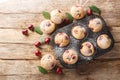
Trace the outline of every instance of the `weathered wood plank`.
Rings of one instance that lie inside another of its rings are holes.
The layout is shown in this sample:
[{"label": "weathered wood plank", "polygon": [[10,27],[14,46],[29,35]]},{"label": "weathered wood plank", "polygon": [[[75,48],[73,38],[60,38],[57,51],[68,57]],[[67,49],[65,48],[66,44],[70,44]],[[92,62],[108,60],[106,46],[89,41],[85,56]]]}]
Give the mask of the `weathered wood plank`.
[{"label": "weathered wood plank", "polygon": [[[9,60],[7,59],[16,60],[24,60],[28,59],[33,60],[33,59],[37,59],[39,58],[35,56],[34,53],[37,49],[37,48],[33,46],[35,45],[26,44],[0,44],[0,59],[2,59]],[[97,58],[98,59],[102,59],[100,60],[107,59],[116,59],[120,58],[120,43],[115,43],[115,45],[113,49],[111,51],[104,55]],[[52,46],[44,45],[40,47],[42,47],[43,48],[39,50],[43,53],[41,54],[44,54],[49,52],[50,53],[54,53],[53,49],[50,47]]]},{"label": "weathered wood plank", "polygon": [[[120,60],[113,61],[109,61],[105,62],[94,61],[86,65],[82,65],[78,68],[76,70],[74,69],[68,70],[70,69],[64,69],[63,72],[64,70],[64,75],[57,75],[53,73],[48,74],[44,75],[43,75],[39,72],[38,71],[36,66],[40,63],[39,62],[38,60],[34,61],[36,60],[28,61],[2,61],[1,59],[0,63],[0,65],[1,63],[0,68],[1,66],[0,73],[1,76],[0,77],[6,75],[8,75],[9,78],[11,77],[14,80],[15,76],[20,75],[23,80],[26,79],[26,76],[23,75],[28,75],[28,78],[30,74],[31,75],[31,80],[33,80],[32,78],[36,78],[34,77],[35,75],[37,80],[38,79],[42,77],[43,76],[47,78],[45,79],[54,80],[67,80],[65,79],[74,80],[72,79],[79,80],[79,79],[86,80],[107,80],[105,79],[114,80],[119,80],[120,72]],[[8,76],[4,77],[3,78],[3,79],[7,77]],[[18,79],[19,80],[19,77],[17,77]],[[10,80],[11,80],[11,79],[7,79]],[[12,76],[9,76],[10,75]],[[22,75],[24,76],[21,76]]]},{"label": "weathered wood plank", "polygon": [[46,45],[41,46],[41,49],[36,48],[34,45],[26,44],[0,44],[0,59],[12,59],[10,60],[14,59],[21,60],[25,59],[23,60],[30,59],[39,59],[39,58],[35,56],[34,52],[37,50],[40,50],[42,53],[42,55],[46,53],[54,53],[52,48],[50,47],[52,46]]},{"label": "weathered wood plank", "polygon": [[111,31],[112,34],[115,41],[115,42],[119,42],[120,40],[120,27],[112,27],[110,31]]},{"label": "weathered wood plank", "polygon": [[107,74],[105,77],[105,74],[90,75],[80,75],[75,73],[74,75],[71,71],[71,73],[68,73],[72,75],[55,75],[57,74],[44,75],[42,76],[38,74],[34,75],[20,75],[6,76],[0,76],[0,79],[3,80],[119,80],[119,78],[120,74]]},{"label": "weathered wood plank", "polygon": [[[59,8],[61,9],[68,10],[72,5],[77,3],[78,5],[78,1],[80,2],[80,0],[76,0],[72,1],[74,0],[54,0],[56,1],[50,0],[35,0],[37,1],[31,0],[26,0],[28,1],[24,0],[20,0],[22,1],[16,0],[11,0],[10,2],[6,0],[6,2],[0,3],[0,12],[3,13],[40,13],[44,10],[50,11],[55,8]],[[99,6],[102,10],[107,12],[111,12],[112,9],[113,13],[119,13],[120,11],[119,9],[120,5],[119,0],[99,0],[101,1],[95,0],[90,0],[86,5],[86,6],[90,5],[94,5],[92,4]],[[10,7],[5,7],[8,6]],[[67,4],[67,8],[66,6]],[[115,9],[117,10],[114,10]]]},{"label": "weathered wood plank", "polygon": [[[42,20],[44,20],[44,16],[43,18],[42,14],[0,14],[0,18],[1,16],[0,20],[1,24],[0,22],[0,28],[28,28],[26,27],[30,24],[36,25],[39,25]],[[120,15],[119,17],[120,12],[119,14],[116,13],[111,15],[105,14],[103,13],[105,12],[101,13],[104,14],[102,15],[106,22],[109,27],[115,27],[113,26],[120,27],[120,22],[119,24],[120,19]]]},{"label": "weathered wood plank", "polygon": [[[40,35],[34,32],[30,32],[29,30],[29,35],[31,35],[27,37],[23,35],[22,35],[21,31],[23,30],[21,29],[0,29],[0,42],[2,42],[7,43],[5,42],[14,43],[29,43],[33,44],[35,41],[39,40]],[[111,31],[115,40],[115,42],[119,42],[120,40],[120,27],[112,27]]]},{"label": "weathered wood plank", "polygon": [[40,35],[34,32],[31,32],[29,31],[30,38],[28,35],[28,37],[23,35],[21,31],[23,30],[21,29],[0,29],[0,42],[5,42],[3,43],[7,42],[14,43],[12,42],[17,43],[32,43],[32,45],[35,41],[39,40]]},{"label": "weathered wood plank", "polygon": [[[89,1],[86,5],[86,6],[95,5],[100,8],[102,12],[102,16],[103,16],[108,25],[109,26],[113,25],[117,26],[120,25],[119,20],[120,22],[120,20],[117,19],[120,19],[120,15],[119,17],[120,13],[120,9],[118,8],[120,8],[120,4],[119,0],[89,0]],[[79,1],[80,1],[81,0],[79,0]],[[108,18],[110,19],[107,19]]]},{"label": "weathered wood plank", "polygon": [[1,24],[0,22],[0,28],[26,28],[29,27],[27,26],[31,24],[35,25],[39,25],[42,19],[43,20],[44,19],[42,15],[40,14],[0,14],[0,18],[1,16],[0,20]]},{"label": "weathered wood plank", "polygon": [[[0,13],[41,13],[43,10],[50,11],[53,9],[58,8],[59,9],[60,8],[61,9],[68,10],[70,6],[71,6],[77,2],[79,1],[77,0],[19,0],[21,1],[17,0],[11,0],[10,2],[7,0],[6,2],[0,3]],[[8,6],[10,7],[5,7]],[[67,4],[67,8],[66,6]]]},{"label": "weathered wood plank", "polygon": [[[3,13],[8,13],[6,14],[0,14],[1,19],[0,20],[1,22],[0,27],[15,27],[17,28],[23,26],[21,27],[28,25],[30,23],[36,24],[38,25],[43,18],[42,15],[40,15],[41,12],[45,10],[50,12],[52,10],[55,8],[64,9],[62,10],[69,11],[70,7],[78,1],[76,0],[77,1],[69,0],[65,0],[67,1],[61,0],[54,1],[48,0],[47,1],[41,0],[35,0],[37,1],[31,0],[26,0],[28,1],[20,0],[22,1],[16,0],[11,0],[11,2],[7,1],[3,3],[0,3],[0,12]],[[102,11],[102,15],[110,28],[112,26],[118,26],[120,25],[119,20],[120,22],[120,15],[119,17],[120,11],[120,4],[119,0],[105,0],[107,1],[101,0],[99,1],[95,0],[91,0],[85,5],[88,6],[93,4],[99,7]],[[8,14],[10,13],[18,13],[16,14]],[[28,14],[20,14],[22,13],[30,13]],[[32,13],[37,13],[35,14],[30,14]],[[8,6],[10,7],[5,7]],[[64,5],[63,3],[64,1]],[[69,4],[68,6],[67,4],[68,4]],[[66,4],[67,6],[66,8]],[[112,15],[111,13],[112,11]],[[47,4],[44,4],[45,3]]]},{"label": "weathered wood plank", "polygon": [[44,80],[42,79],[47,80],[49,80],[49,76],[47,75],[43,75],[37,74],[35,75],[11,75],[7,76],[9,75],[5,76],[0,76],[0,79],[3,80]]},{"label": "weathered wood plank", "polygon": [[40,63],[40,60],[19,60],[21,61],[17,60],[12,60],[14,61],[10,60],[5,61],[7,60],[0,60],[0,65],[1,63],[0,67],[1,67],[0,71],[0,75],[5,75],[18,74],[40,74],[37,67]]}]

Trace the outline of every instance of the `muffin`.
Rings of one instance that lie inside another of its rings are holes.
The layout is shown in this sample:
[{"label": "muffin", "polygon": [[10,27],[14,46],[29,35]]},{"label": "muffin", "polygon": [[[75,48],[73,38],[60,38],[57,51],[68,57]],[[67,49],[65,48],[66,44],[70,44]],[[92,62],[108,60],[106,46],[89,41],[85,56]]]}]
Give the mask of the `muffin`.
[{"label": "muffin", "polygon": [[41,67],[42,67],[47,70],[48,70],[48,71],[53,69],[55,66],[57,61],[56,61],[55,57],[51,54],[45,54],[41,59],[40,63]]},{"label": "muffin", "polygon": [[69,49],[70,50],[66,50],[63,54],[62,57],[64,62],[67,64],[75,64],[78,60],[78,54],[75,50]]},{"label": "muffin", "polygon": [[83,39],[86,35],[86,31],[84,27],[79,26],[75,26],[74,28],[73,26],[72,32],[71,32],[74,38],[75,37],[77,39]]},{"label": "muffin", "polygon": [[40,27],[41,31],[45,34],[51,34],[55,29],[55,25],[52,21],[48,20],[45,20],[41,22]]},{"label": "muffin", "polygon": [[84,17],[86,13],[84,7],[80,5],[74,5],[76,6],[72,6],[71,10],[70,10],[72,17],[76,19],[80,19]]},{"label": "muffin", "polygon": [[95,50],[93,45],[91,44],[93,43],[88,42],[84,42],[81,47],[80,51],[82,55],[87,56],[92,56],[94,54]]},{"label": "muffin", "polygon": [[56,10],[58,9],[54,10],[50,13],[51,17],[51,21],[52,21],[56,24],[60,24],[64,21],[65,17],[65,14],[60,10]]},{"label": "muffin", "polygon": [[55,44],[59,45],[59,47],[63,47],[68,45],[70,41],[70,38],[69,37],[66,33],[60,32],[58,33],[57,33],[54,39]]},{"label": "muffin", "polygon": [[95,19],[90,20],[88,26],[93,32],[99,32],[102,28],[102,26],[103,28],[101,19],[97,18],[93,18]]},{"label": "muffin", "polygon": [[105,49],[109,48],[111,44],[111,40],[108,35],[104,34],[100,35],[97,39],[97,44],[101,49]]}]

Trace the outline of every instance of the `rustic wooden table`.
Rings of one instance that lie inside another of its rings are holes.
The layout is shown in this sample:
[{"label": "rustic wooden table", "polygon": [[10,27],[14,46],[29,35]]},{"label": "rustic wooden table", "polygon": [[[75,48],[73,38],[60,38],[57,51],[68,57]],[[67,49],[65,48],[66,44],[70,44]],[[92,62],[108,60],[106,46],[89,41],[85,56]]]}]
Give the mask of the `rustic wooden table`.
[{"label": "rustic wooden table", "polygon": [[[44,75],[39,72],[37,68],[39,64],[40,60],[33,54],[36,49],[33,45],[34,41],[39,40],[39,35],[35,33],[30,32],[30,36],[26,37],[21,34],[21,30],[27,28],[27,25],[31,24],[38,25],[40,24],[40,21],[44,19],[42,15],[41,14],[42,11],[50,11],[56,8],[61,9],[68,11],[72,5],[80,1],[78,0],[0,0],[0,80],[120,80],[120,0],[91,0],[85,5],[88,6],[93,4],[99,7],[102,11],[102,15],[107,23],[112,34],[113,34],[115,41],[115,46],[112,51],[96,59],[90,63],[86,65],[81,66],[76,69],[68,70],[70,69],[64,69],[64,75],[57,75],[53,73],[48,74]],[[51,47],[44,45],[42,50],[43,54],[45,52],[52,52]]]}]

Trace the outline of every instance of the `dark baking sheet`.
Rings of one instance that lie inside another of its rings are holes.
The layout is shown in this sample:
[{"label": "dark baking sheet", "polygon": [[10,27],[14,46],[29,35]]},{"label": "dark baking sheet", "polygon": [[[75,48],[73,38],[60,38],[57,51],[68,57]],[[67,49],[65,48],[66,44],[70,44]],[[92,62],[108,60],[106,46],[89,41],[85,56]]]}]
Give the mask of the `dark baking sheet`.
[{"label": "dark baking sheet", "polygon": [[[76,68],[77,66],[87,62],[88,61],[89,61],[99,56],[104,54],[112,49],[114,45],[114,41],[113,37],[108,29],[108,28],[104,20],[101,16],[96,15],[92,15],[90,16],[86,16],[82,19],[76,21],[68,25],[61,28],[59,28],[54,32],[51,34],[51,38],[50,45],[52,45],[56,54],[57,54],[57,56],[60,61],[60,62],[64,67],[69,68]],[[76,63],[76,64],[69,65],[69,64],[64,63],[63,58],[62,60],[62,55],[66,49],[74,49],[78,52],[79,58],[77,62]],[[70,39],[70,43],[66,46],[61,48],[62,47],[60,47],[54,43],[54,38],[57,33],[59,33],[60,32],[64,32],[69,35]],[[83,56],[79,50],[81,46],[82,43],[87,41],[91,42],[94,46],[95,47],[95,51],[94,55],[87,57]],[[112,41],[110,42],[112,42],[110,47],[107,49],[100,49],[97,45],[96,41],[98,36],[102,34],[106,34],[110,37]],[[85,30],[86,28],[87,33],[86,37],[81,40],[76,39],[72,36],[71,31],[71,29],[75,26],[76,26],[79,25],[84,26]],[[100,18],[102,20],[103,26],[102,30],[96,33],[92,32],[88,27],[89,20],[93,19],[95,18]]]}]

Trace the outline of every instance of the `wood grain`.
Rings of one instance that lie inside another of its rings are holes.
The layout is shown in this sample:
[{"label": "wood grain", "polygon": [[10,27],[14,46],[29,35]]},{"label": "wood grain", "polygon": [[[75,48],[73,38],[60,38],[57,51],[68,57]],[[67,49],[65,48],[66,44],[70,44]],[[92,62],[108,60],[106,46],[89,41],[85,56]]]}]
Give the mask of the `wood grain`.
[{"label": "wood grain", "polygon": [[28,59],[26,60],[32,59],[30,60],[35,59],[39,59],[39,58],[35,56],[34,52],[37,50],[40,50],[42,53],[42,55],[46,53],[54,53],[52,47],[48,45],[43,45],[42,44],[41,49],[36,48],[34,45],[30,44],[11,44],[7,43],[5,44],[0,44],[0,59],[9,60],[9,59],[12,60],[24,60]]},{"label": "wood grain", "polygon": [[[20,0],[22,1],[16,0],[11,0],[10,4],[9,2],[0,3],[0,14],[1,12],[0,17],[1,17],[0,21],[1,21],[0,27],[15,27],[17,28],[22,26],[23,27],[29,24],[29,23],[38,24],[39,24],[42,19],[43,19],[42,15],[40,15],[42,11],[46,11],[50,12],[52,10],[56,8],[64,10],[65,12],[70,11],[70,7],[74,4],[78,2],[77,0],[54,0],[56,1],[50,0],[35,0],[37,1],[31,0]],[[95,5],[99,7],[102,11],[102,15],[110,28],[112,26],[120,26],[120,22],[119,24],[120,18],[120,8],[119,10],[120,5],[119,0],[99,0],[101,1],[95,0],[90,0],[92,1],[88,1],[90,2],[86,4],[86,6]],[[5,7],[5,6],[9,6],[10,7]],[[49,6],[49,7],[47,6],[48,4]],[[64,1],[64,5],[63,3]],[[67,4],[68,4],[69,4],[68,6]],[[66,4],[67,6],[66,8]]]},{"label": "wood grain", "polygon": [[[40,36],[40,35],[34,32],[29,31],[29,36],[27,37],[23,35],[22,35],[21,31],[23,30],[21,29],[0,29],[0,34],[3,34],[1,35],[0,36],[0,42],[2,42],[7,43],[5,42],[12,43],[28,43],[32,44],[36,41],[39,40]],[[115,28],[117,27],[112,27],[111,31],[115,40],[115,42],[120,42],[120,27]]]},{"label": "wood grain", "polygon": [[[37,67],[40,63],[40,58],[36,57],[34,54],[34,52],[37,48],[34,47],[34,42],[39,40],[40,35],[39,35],[34,32],[29,31],[30,36],[26,37],[21,34],[21,30],[26,29],[29,24],[38,25],[39,25],[42,20],[44,20],[44,19],[41,13],[43,11],[47,11],[49,12],[54,9],[61,9],[66,12],[70,12],[70,7],[75,4],[80,2],[80,0],[9,0],[4,0],[4,2],[0,2],[0,80],[119,80],[120,74],[120,21],[120,1],[118,0],[90,0],[85,6],[95,5],[100,8],[102,12],[102,16],[105,20],[115,40],[115,45],[113,49],[113,50],[102,56],[97,58],[93,61],[87,64],[81,65],[76,69],[70,69],[72,70],[67,69],[63,69],[64,73],[63,75],[58,75],[53,72],[45,75],[41,74],[38,70]],[[50,53],[54,53],[51,46],[46,45],[42,45],[40,50],[42,51],[42,55],[43,55],[49,52]]]},{"label": "wood grain", "polygon": [[43,17],[42,15],[38,13],[39,14],[32,14],[34,13],[30,14],[31,13],[27,14],[0,14],[1,19],[0,20],[1,24],[0,22],[0,28],[10,29],[13,28],[17,29],[22,28],[27,28],[29,24],[30,25],[31,24],[36,25],[40,25],[40,22],[45,19]]},{"label": "wood grain", "polygon": [[[40,13],[45,10],[46,11],[50,11],[56,8],[56,9],[60,9],[67,10],[74,4],[78,2],[78,0],[35,0],[37,1],[33,0],[19,0],[21,1],[17,0],[12,0],[9,2],[7,1],[3,3],[0,3],[0,13]],[[9,6],[10,7],[5,7],[5,6]],[[67,4],[67,8],[66,6]]]},{"label": "wood grain", "polygon": [[[34,53],[37,49],[38,50],[34,45],[30,44],[11,44],[8,43],[4,44],[0,44],[0,59],[9,60],[25,60],[28,59],[26,60],[40,59],[34,55]],[[97,58],[98,59],[104,60],[105,59],[109,59],[107,60],[112,59],[119,59],[120,57],[120,52],[119,54],[120,50],[120,43],[115,43],[115,45],[113,49],[109,52],[108,53]],[[43,53],[41,54],[50,53],[54,53],[54,51],[53,51],[51,46],[48,45],[44,45],[40,47],[43,49],[38,49]]]},{"label": "wood grain", "polygon": [[[40,22],[45,19],[44,18],[42,15],[43,14],[37,13],[38,14],[29,13],[25,13],[23,14],[0,14],[1,19],[0,20],[1,24],[0,22],[0,28],[27,28],[29,24],[38,25],[40,25]],[[120,18],[119,14],[120,14],[120,13],[112,14],[106,13],[107,14],[103,13],[102,14],[103,19],[104,18],[106,22],[109,27],[120,27],[120,22],[119,24]]]},{"label": "wood grain", "polygon": [[[1,59],[1,64],[0,66],[2,71],[0,71],[1,72],[1,76],[0,77],[2,77],[6,75],[8,75],[7,77],[15,78],[15,77],[19,80],[23,78],[23,80],[27,78],[25,77],[32,75],[30,78],[32,79],[30,80],[35,80],[32,78],[38,79],[42,78],[50,80],[73,80],[71,79],[80,80],[78,79],[87,80],[103,80],[101,79],[106,80],[106,79],[113,80],[117,80],[117,79],[119,80],[120,72],[120,62],[119,60],[113,61],[102,62],[100,61],[93,61],[88,64],[83,65],[77,68],[76,70],[74,69],[68,70],[70,69],[64,69],[64,74],[62,75],[58,75],[54,73],[46,74],[47,75],[42,75],[42,74],[38,72],[37,68],[38,67],[34,66],[39,64],[39,61],[38,60],[22,61],[17,60],[15,61],[11,61],[7,60],[3,61]],[[21,78],[19,77],[18,76],[18,75],[22,76]],[[40,77],[38,76],[39,74],[40,76]],[[10,80],[9,78],[8,80]],[[5,66],[6,65],[8,66]],[[53,76],[55,77],[52,77]]]}]

